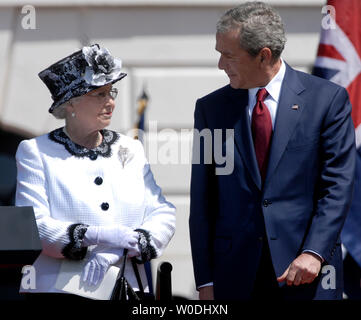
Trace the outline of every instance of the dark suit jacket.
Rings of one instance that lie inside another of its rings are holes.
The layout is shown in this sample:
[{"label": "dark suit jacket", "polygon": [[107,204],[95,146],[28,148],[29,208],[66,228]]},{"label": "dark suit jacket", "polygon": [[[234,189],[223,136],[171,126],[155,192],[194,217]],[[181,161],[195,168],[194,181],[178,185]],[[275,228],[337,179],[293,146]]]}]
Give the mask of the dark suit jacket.
[{"label": "dark suit jacket", "polygon": [[[195,111],[195,129],[202,130],[208,127],[213,133],[215,129],[234,128],[234,150],[227,150],[225,134],[222,139],[223,152],[231,152],[234,159],[234,171],[228,175],[215,175],[215,169],[222,166],[213,157],[211,163],[203,163],[204,151],[204,140],[194,142],[194,154],[200,152],[201,161],[192,165],[190,223],[190,232],[194,272],[197,286],[213,281],[216,299],[248,299],[252,290],[260,257],[265,227],[276,277],[282,275],[291,262],[304,250],[312,250],[320,254],[333,269],[325,274],[321,273],[312,284],[289,289],[289,298],[302,299],[340,299],[342,294],[342,262],[340,242],[340,234],[352,197],[355,163],[354,127],[350,116],[351,106],[345,89],[330,82],[292,69],[287,65],[279,100],[266,178],[263,188],[252,141],[248,109],[248,90],[233,89],[228,85],[198,100]],[[330,285],[335,285],[336,289],[326,289]],[[213,141],[213,148],[219,148]],[[332,280],[333,270],[336,278]],[[291,106],[298,105],[298,109]]]}]

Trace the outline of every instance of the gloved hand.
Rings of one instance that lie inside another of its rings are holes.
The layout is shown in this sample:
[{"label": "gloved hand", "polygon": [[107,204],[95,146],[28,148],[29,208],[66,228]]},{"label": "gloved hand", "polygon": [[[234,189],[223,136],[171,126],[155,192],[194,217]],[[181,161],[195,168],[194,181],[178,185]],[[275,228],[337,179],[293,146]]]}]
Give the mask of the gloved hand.
[{"label": "gloved hand", "polygon": [[127,257],[129,258],[136,257],[140,256],[140,252],[138,244],[137,244],[132,247],[128,249],[128,252]]},{"label": "gloved hand", "polygon": [[[124,249],[117,249],[111,248],[105,251],[94,253],[91,259],[87,263],[84,268],[81,277],[82,281],[91,286],[95,286],[103,280],[104,276],[108,270],[110,266],[116,264],[120,259],[123,255]],[[129,249],[127,257],[131,258],[132,257],[139,256],[140,254],[137,244]]]},{"label": "gloved hand", "polygon": [[115,248],[123,248],[130,249],[134,247],[138,242],[139,235],[131,228],[126,226],[120,225],[113,226],[89,226],[84,236],[83,243],[84,246],[97,245],[99,244]]},{"label": "gloved hand", "polygon": [[83,282],[90,286],[95,286],[103,280],[105,274],[108,270],[110,266],[118,262],[123,254],[123,249],[110,249],[106,252],[101,252],[95,253],[85,266],[82,273],[81,278]]}]

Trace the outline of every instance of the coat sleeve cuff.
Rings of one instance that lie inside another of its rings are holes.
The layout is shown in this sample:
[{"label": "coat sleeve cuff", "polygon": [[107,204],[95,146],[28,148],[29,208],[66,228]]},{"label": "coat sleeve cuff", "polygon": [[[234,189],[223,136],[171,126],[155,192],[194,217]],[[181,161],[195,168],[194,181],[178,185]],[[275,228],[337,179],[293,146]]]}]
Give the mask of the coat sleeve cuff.
[{"label": "coat sleeve cuff", "polygon": [[204,288],[202,287],[213,286],[213,282],[211,282],[201,285],[198,286],[197,289],[199,292],[199,289]]},{"label": "coat sleeve cuff", "polygon": [[86,231],[88,226],[83,224],[73,224],[69,226],[67,230],[67,234],[69,239],[69,243],[63,248],[62,252],[63,256],[69,259],[74,260],[83,260],[87,252],[87,247],[83,247],[82,244],[84,237]]},{"label": "coat sleeve cuff", "polygon": [[325,261],[324,259],[320,254],[313,250],[306,249],[301,252],[303,253],[308,253],[306,252],[312,253],[316,255],[320,258],[322,263]]},{"label": "coat sleeve cuff", "polygon": [[143,229],[137,229],[134,231],[138,232],[139,236],[138,244],[140,251],[140,257],[137,257],[136,260],[139,263],[144,263],[151,260],[152,259],[156,258],[157,256],[156,250],[153,243],[151,239],[151,236],[149,232]]}]

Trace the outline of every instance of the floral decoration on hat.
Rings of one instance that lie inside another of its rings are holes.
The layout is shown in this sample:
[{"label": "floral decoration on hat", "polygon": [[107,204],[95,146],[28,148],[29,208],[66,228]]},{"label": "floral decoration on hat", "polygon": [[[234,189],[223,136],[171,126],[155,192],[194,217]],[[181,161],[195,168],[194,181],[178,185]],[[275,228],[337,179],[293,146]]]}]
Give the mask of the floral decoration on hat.
[{"label": "floral decoration on hat", "polygon": [[121,73],[121,67],[122,65],[121,60],[113,58],[110,53],[106,48],[98,48],[94,46],[92,47],[83,47],[82,51],[88,64],[86,68],[84,78],[87,83],[92,85],[99,86],[103,85],[107,83],[116,79]]}]

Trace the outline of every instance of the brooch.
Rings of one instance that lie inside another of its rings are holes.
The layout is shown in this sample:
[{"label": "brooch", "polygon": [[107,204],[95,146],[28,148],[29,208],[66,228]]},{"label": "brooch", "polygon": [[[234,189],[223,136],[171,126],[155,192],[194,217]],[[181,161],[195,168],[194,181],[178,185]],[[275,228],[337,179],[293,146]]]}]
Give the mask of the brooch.
[{"label": "brooch", "polygon": [[130,153],[128,148],[124,147],[120,145],[118,153],[118,155],[124,169],[125,164],[130,160],[133,158],[133,154]]}]

